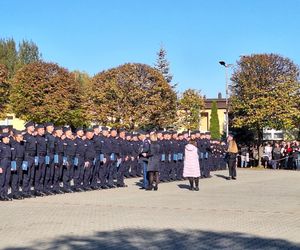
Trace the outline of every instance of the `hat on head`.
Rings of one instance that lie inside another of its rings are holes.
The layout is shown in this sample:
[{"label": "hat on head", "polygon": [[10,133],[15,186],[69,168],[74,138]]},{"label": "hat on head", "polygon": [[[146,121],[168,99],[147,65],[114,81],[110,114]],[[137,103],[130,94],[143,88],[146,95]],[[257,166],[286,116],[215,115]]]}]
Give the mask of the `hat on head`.
[{"label": "hat on head", "polygon": [[209,131],[205,132],[205,135],[211,135],[211,133],[212,132]]},{"label": "hat on head", "polygon": [[95,129],[99,128],[99,125],[93,125],[93,127],[91,128]]},{"label": "hat on head", "polygon": [[28,127],[36,125],[33,123],[35,122],[30,121],[25,124],[25,128],[29,128]]},{"label": "hat on head", "polygon": [[119,131],[119,133],[124,132],[126,132],[126,129],[124,128],[120,128]]},{"label": "hat on head", "polygon": [[63,130],[64,133],[68,131],[71,131],[71,128],[69,127],[64,127]]},{"label": "hat on head", "polygon": [[112,131],[117,131],[117,129],[113,127],[109,130]]},{"label": "hat on head", "polygon": [[87,132],[94,132],[93,128],[88,128],[84,131]]},{"label": "hat on head", "polygon": [[146,135],[148,133],[144,132],[146,131],[140,130],[138,132],[139,135]]},{"label": "hat on head", "polygon": [[39,125],[36,125],[35,129],[36,127],[36,129],[45,128],[43,124],[37,124]]},{"label": "hat on head", "polygon": [[5,133],[1,134],[1,139],[6,138],[4,137],[9,137],[11,135],[8,133]]},{"label": "hat on head", "polygon": [[50,126],[54,126],[55,125],[51,122],[47,122],[43,125],[46,127]]},{"label": "hat on head", "polygon": [[60,126],[56,126],[54,130],[56,131],[61,130],[62,130],[64,129]]},{"label": "hat on head", "polygon": [[77,127],[79,128],[76,128],[75,132],[77,133],[79,131],[83,131],[83,128],[81,127]]},{"label": "hat on head", "polygon": [[108,131],[109,130],[107,126],[106,128],[105,126],[100,129],[103,131]]},{"label": "hat on head", "polygon": [[15,129],[13,133],[14,133],[15,137],[17,135],[22,135],[23,132],[19,130],[17,130]]},{"label": "hat on head", "polygon": [[131,136],[133,135],[130,133],[128,131],[125,135],[126,137]]}]

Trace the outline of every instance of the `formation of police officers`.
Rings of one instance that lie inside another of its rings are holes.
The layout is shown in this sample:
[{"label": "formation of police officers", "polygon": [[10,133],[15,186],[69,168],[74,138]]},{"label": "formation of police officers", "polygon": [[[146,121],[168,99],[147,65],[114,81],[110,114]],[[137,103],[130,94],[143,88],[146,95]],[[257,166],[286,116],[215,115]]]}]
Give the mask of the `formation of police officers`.
[{"label": "formation of police officers", "polygon": [[49,195],[122,187],[126,187],[123,177],[141,177],[143,173],[143,162],[148,160],[142,156],[144,145],[151,143],[148,138],[150,133],[156,133],[161,150],[160,155],[161,162],[159,172],[161,182],[166,182],[183,179],[183,171],[184,149],[190,138],[197,141],[202,178],[210,178],[210,170],[226,169],[226,164],[224,159],[225,151],[225,144],[217,141],[210,141],[210,133],[202,134],[198,131],[177,133],[176,131],[154,131],[147,133],[143,131],[136,133],[130,133],[122,129],[102,127],[96,125],[89,129],[78,128],[73,132],[70,127],[56,127],[51,123],[37,125],[29,121],[25,126],[25,131],[11,130],[4,128],[1,135],[0,152],[0,200],[5,201]]}]

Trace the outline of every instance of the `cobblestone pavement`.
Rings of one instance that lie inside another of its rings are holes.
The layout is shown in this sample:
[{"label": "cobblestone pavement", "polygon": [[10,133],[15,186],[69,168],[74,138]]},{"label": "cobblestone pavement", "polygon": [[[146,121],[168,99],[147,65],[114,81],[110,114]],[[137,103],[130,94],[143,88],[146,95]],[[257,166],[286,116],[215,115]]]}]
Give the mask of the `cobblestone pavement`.
[{"label": "cobblestone pavement", "polygon": [[246,169],[238,169],[238,180],[224,180],[227,171],[213,172],[213,178],[200,181],[200,192],[193,192],[188,190],[187,181],[160,184],[157,192],[140,190],[137,184],[138,179],[127,179],[128,188],[59,195],[18,201],[0,203],[0,249],[7,249],[300,249],[300,172],[292,171],[281,171]]}]

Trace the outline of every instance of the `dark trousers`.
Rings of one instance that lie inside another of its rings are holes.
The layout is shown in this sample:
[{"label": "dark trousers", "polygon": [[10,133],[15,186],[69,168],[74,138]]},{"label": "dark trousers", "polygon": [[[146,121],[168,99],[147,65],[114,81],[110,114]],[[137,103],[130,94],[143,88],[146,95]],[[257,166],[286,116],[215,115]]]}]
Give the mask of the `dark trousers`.
[{"label": "dark trousers", "polygon": [[176,173],[177,165],[177,161],[173,161],[171,162],[170,163],[170,170],[169,175],[171,180],[176,180]]},{"label": "dark trousers", "polygon": [[124,185],[124,178],[127,166],[128,166],[128,162],[122,162],[117,169],[117,185]]},{"label": "dark trousers", "polygon": [[22,166],[22,159],[16,159],[16,171],[11,171],[11,190],[12,194],[18,194],[22,183],[22,173],[23,175]]},{"label": "dark trousers", "polygon": [[177,161],[176,168],[176,179],[178,180],[182,180],[183,176],[183,165],[184,167],[183,161]]},{"label": "dark trousers", "polygon": [[74,187],[76,188],[80,188],[82,186],[84,174],[84,158],[82,157],[78,157],[78,162],[77,166],[73,166],[73,173]]},{"label": "dark trousers", "polygon": [[233,156],[229,156],[228,162],[229,174],[230,177],[236,177],[236,156],[232,155]]},{"label": "dark trousers", "polygon": [[143,187],[146,189],[148,187],[149,183],[148,179],[147,170],[148,162],[144,161],[141,162],[141,167],[143,170]]},{"label": "dark trousers", "polygon": [[108,167],[108,185],[112,186],[113,184],[114,186],[114,180],[117,173],[117,163],[116,161],[112,161],[112,163],[111,161]]},{"label": "dark trousers", "polygon": [[99,159],[95,162],[95,163],[92,170],[91,175],[91,186],[96,187],[98,185],[99,175],[100,165],[101,163]]},{"label": "dark trousers", "polygon": [[44,190],[47,191],[51,190],[51,186],[53,185],[54,177],[55,168],[54,163],[54,155],[49,155],[50,161],[49,159],[49,164],[46,165],[46,172],[45,177]]},{"label": "dark trousers", "polygon": [[2,168],[2,172],[0,175],[0,196],[5,197],[8,195],[9,181],[10,181],[11,173],[11,164],[9,159],[2,159],[0,162],[0,167]]},{"label": "dark trousers", "polygon": [[67,164],[65,165],[63,165],[63,174],[62,172],[63,187],[66,189],[70,189],[71,185],[70,183],[72,178],[72,172],[74,167],[73,163],[73,159],[72,157],[68,157],[67,162]]},{"label": "dark trousers", "polygon": [[136,175],[137,177],[137,170],[139,166],[138,160],[136,159],[134,159],[134,160],[130,162],[131,167],[130,168],[130,175],[135,177]]},{"label": "dark trousers", "polygon": [[82,170],[83,176],[82,174],[83,186],[85,187],[89,187],[90,185],[91,176],[93,167],[93,161],[89,161],[88,164],[89,165],[84,165],[83,168],[83,172]]},{"label": "dark trousers", "polygon": [[60,184],[59,186],[62,176],[62,171],[63,167],[62,165],[63,163],[62,156],[59,156],[59,160],[57,161],[60,163],[55,163],[54,165],[54,169],[53,186],[53,190],[54,190],[58,191],[60,188]]},{"label": "dark trousers", "polygon": [[107,185],[108,170],[109,166],[109,162],[105,162],[107,163],[101,163],[99,167],[99,172],[100,186],[103,187]]},{"label": "dark trousers", "polygon": [[34,186],[36,191],[44,191],[44,183],[46,171],[45,157],[44,156],[40,156],[38,166],[36,166],[36,167],[35,182]]},{"label": "dark trousers", "polygon": [[23,187],[22,189],[23,193],[29,194],[32,186],[34,182],[34,176],[35,172],[34,157],[32,156],[25,156],[24,162],[25,161],[29,162],[28,163],[28,167],[27,170],[23,170],[23,184],[22,182]]}]

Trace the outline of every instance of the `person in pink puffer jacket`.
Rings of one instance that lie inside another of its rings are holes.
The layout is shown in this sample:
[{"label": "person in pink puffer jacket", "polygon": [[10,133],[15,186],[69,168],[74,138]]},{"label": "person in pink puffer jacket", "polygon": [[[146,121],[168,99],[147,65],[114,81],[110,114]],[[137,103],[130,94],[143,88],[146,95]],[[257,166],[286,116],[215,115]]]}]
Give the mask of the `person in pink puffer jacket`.
[{"label": "person in pink puffer jacket", "polygon": [[[185,149],[184,166],[183,175],[184,177],[188,178],[188,179],[190,183],[190,190],[193,191],[199,191],[199,186],[200,168],[198,151],[197,144],[195,140],[191,140],[188,142],[190,143],[185,146]],[[195,189],[194,186],[194,182],[195,184]]]}]

